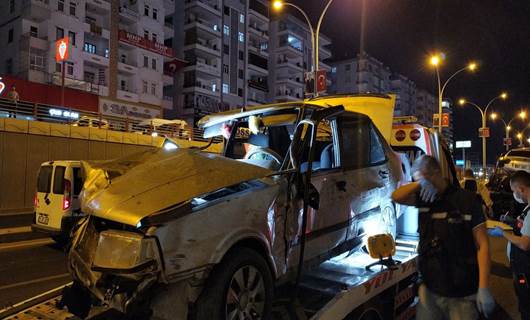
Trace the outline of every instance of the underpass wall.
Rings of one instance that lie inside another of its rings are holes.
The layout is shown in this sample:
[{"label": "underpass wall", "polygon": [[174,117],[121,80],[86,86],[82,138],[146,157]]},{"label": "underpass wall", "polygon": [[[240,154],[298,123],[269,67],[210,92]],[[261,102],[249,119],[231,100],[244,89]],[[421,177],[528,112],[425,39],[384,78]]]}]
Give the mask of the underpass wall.
[{"label": "underpass wall", "polygon": [[[36,187],[37,173],[41,163],[52,160],[102,160],[111,159],[137,152],[159,147],[163,144],[164,138],[132,133],[118,132],[104,129],[83,127],[75,127],[70,125],[12,119],[0,119],[0,214],[5,213],[28,212],[33,211],[33,199]],[[174,139],[180,147],[205,146],[206,142],[202,142]],[[221,148],[220,144],[211,146],[207,151],[219,152]]]}]

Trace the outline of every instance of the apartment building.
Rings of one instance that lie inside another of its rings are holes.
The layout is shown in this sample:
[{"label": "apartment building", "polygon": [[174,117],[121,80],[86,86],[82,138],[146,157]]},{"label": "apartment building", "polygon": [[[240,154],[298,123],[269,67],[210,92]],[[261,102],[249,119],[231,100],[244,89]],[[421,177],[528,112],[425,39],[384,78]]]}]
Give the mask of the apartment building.
[{"label": "apartment building", "polygon": [[[271,66],[270,71],[269,84],[272,90],[269,93],[269,100],[277,102],[294,101],[303,99],[305,90],[304,73],[313,70],[313,64],[311,36],[307,23],[290,14],[282,14],[271,21],[271,37],[270,46],[272,55],[270,60]],[[324,62],[332,56],[328,47],[331,43],[330,39],[321,33],[319,39],[319,68],[324,69],[329,72],[332,68]]]},{"label": "apartment building", "polygon": [[[164,75],[164,64],[174,58],[173,49],[164,45],[165,39],[173,36],[174,30],[167,28],[164,23],[166,10],[174,8],[174,0],[7,0],[0,3],[0,43],[4,44],[4,49],[0,54],[2,74],[11,76],[18,81],[48,85],[50,92],[54,92],[61,83],[61,64],[55,62],[55,40],[69,36],[71,47],[69,58],[65,63],[65,86],[70,89],[74,89],[97,96],[97,106],[86,106],[91,111],[97,111],[107,115],[141,119],[162,116],[165,110],[169,111],[173,106],[172,97],[164,95],[164,87],[172,87],[173,77]],[[75,101],[64,100],[66,107]],[[22,97],[31,93],[21,92]],[[38,100],[40,97],[27,97]]]}]

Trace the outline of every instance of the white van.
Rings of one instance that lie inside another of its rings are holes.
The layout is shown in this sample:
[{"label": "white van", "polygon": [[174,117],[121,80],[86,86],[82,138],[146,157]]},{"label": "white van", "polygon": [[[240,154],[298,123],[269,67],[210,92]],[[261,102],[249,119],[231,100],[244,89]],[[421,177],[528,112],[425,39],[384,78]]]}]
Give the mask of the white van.
[{"label": "white van", "polygon": [[83,185],[80,161],[69,161],[51,161],[43,163],[40,168],[37,181],[37,188],[34,199],[34,207],[35,215],[32,227],[34,231],[47,233],[51,235],[54,240],[59,241],[67,239],[71,228],[76,221],[81,217],[80,212],[80,205],[78,197]]}]

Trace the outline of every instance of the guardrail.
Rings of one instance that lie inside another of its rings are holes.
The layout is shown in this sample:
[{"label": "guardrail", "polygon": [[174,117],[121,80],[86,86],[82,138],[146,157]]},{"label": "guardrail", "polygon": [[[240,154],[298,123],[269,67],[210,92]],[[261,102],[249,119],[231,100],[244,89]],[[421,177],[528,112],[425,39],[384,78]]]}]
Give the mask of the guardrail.
[{"label": "guardrail", "polygon": [[[141,120],[135,118],[119,117],[107,115],[95,112],[89,112],[72,108],[67,108],[51,105],[21,101],[16,102],[4,98],[0,98],[0,118],[14,118],[55,123],[70,124],[76,126],[87,126],[123,132],[134,132],[140,134],[145,134],[155,136],[159,136],[182,139],[192,141],[210,141],[202,137],[204,132],[202,129],[169,124],[156,127],[152,125],[140,125]],[[222,137],[216,137],[213,142],[218,143],[222,142]]]}]

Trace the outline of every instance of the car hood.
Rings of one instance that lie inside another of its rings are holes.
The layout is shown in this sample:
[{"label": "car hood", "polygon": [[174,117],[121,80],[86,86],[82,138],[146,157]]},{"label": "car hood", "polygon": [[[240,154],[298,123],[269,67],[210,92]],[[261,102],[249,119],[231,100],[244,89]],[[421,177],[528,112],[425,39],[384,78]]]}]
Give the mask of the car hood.
[{"label": "car hood", "polygon": [[274,172],[269,170],[217,155],[189,149],[181,149],[169,151],[160,149],[135,154],[115,160],[105,161],[82,161],[85,180],[81,197],[81,208],[84,213],[91,215],[134,226],[143,218],[175,205],[191,199],[200,195],[242,182],[266,176]]}]

